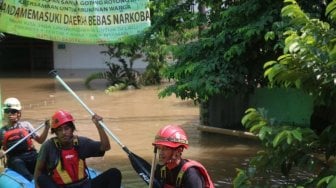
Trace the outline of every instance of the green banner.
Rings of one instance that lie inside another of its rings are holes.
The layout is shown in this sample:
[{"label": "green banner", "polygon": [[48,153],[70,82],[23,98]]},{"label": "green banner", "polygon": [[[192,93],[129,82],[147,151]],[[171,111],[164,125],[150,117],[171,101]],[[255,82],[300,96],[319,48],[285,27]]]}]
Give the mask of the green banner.
[{"label": "green banner", "polygon": [[54,41],[74,43],[93,44],[98,44],[111,43],[120,40],[122,37],[141,33],[146,28],[150,25],[150,13],[147,7],[148,0],[3,0],[3,2],[0,1],[0,32],[3,32],[28,37]]}]

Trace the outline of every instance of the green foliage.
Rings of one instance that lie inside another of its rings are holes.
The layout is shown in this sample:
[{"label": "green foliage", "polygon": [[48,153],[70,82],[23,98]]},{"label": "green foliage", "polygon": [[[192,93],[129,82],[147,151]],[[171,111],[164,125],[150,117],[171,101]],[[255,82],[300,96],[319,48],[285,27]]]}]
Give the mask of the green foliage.
[{"label": "green foliage", "polygon": [[[107,80],[107,87],[109,87],[113,86],[114,88],[125,89],[129,86],[134,86],[135,88],[139,88],[138,81],[140,74],[136,71],[131,68],[129,68],[127,63],[122,59],[118,60],[121,62],[122,66],[109,62],[105,62],[108,67],[108,71],[102,72],[93,73],[90,75],[85,79],[85,83],[86,87],[91,88],[90,84],[93,80],[102,79],[103,79]],[[116,89],[107,89],[107,91],[113,91]],[[122,86],[124,87],[119,87]]]},{"label": "green foliage", "polygon": [[139,82],[143,85],[151,85],[160,84],[162,79],[160,72],[167,62],[164,60],[167,55],[166,51],[164,50],[166,45],[162,40],[161,36],[157,34],[149,35],[150,31],[146,31],[148,32],[142,33],[135,37],[126,37],[127,41],[126,46],[130,46],[135,50],[129,51],[132,52],[128,55],[136,54],[135,57],[143,56],[147,59],[144,59],[148,64],[145,70],[141,75]]},{"label": "green foliage", "polygon": [[[284,0],[287,4],[282,10],[283,21],[288,28],[284,33],[284,54],[279,56],[276,61],[269,61],[264,64],[265,71],[264,74],[270,82],[271,86],[292,87],[299,88],[314,96],[316,105],[324,105],[328,107],[334,107],[335,103],[336,80],[335,55],[335,44],[336,34],[332,24],[316,18],[311,18],[311,14],[306,14],[295,0]],[[307,187],[336,187],[336,166],[334,162],[336,153],[336,139],[334,135],[336,128],[335,118],[329,117],[329,126],[325,128],[319,136],[310,128],[301,128],[295,125],[289,125],[267,118],[267,113],[261,109],[248,109],[242,120],[244,126],[259,137],[262,145],[262,150],[250,161],[250,165],[256,168],[257,172],[264,172],[268,170],[280,170],[284,176],[289,176],[293,169],[300,171],[307,171],[313,176],[297,181],[294,186]],[[335,1],[333,1],[326,7],[326,16],[335,22]],[[265,37],[268,39],[273,39],[275,33],[270,32]],[[253,177],[248,176],[246,180],[253,183]],[[242,172],[236,177],[242,176]]]},{"label": "green foliage", "polygon": [[105,93],[107,94],[111,94],[112,92],[122,90],[126,88],[127,87],[126,84],[122,83],[117,83],[119,84],[116,84],[109,86],[105,89]]},{"label": "green foliage", "polygon": [[[194,37],[187,40],[179,35],[173,35],[178,38],[182,37],[172,51],[175,61],[166,68],[163,72],[164,77],[174,81],[174,83],[163,90],[159,96],[164,97],[173,94],[183,99],[189,98],[198,101],[205,101],[217,94],[223,94],[227,96],[234,95],[237,93],[247,92],[258,85],[265,85],[265,81],[262,75],[262,63],[275,56],[276,52],[274,51],[272,42],[266,43],[263,37],[268,31],[272,29],[273,23],[280,19],[280,8],[283,1],[259,0],[250,0],[252,1],[226,2],[209,2],[208,7],[212,10],[207,13],[207,24],[204,30],[199,30],[200,35],[187,35]],[[202,17],[201,13],[196,14],[188,20],[181,16],[188,26],[199,26],[205,23],[196,18]],[[178,23],[176,28],[166,28],[169,32],[165,32],[168,36],[177,33],[167,29],[173,29],[178,28],[183,23]],[[175,14],[186,16],[191,14],[182,14],[183,10],[181,10]]]},{"label": "green foliage", "polygon": [[195,37],[195,31],[197,16],[189,11],[190,7],[194,2],[190,0],[184,1],[172,0],[174,1],[151,1],[149,7],[151,10],[151,19],[152,25],[145,33],[143,40],[142,49],[149,63],[142,77],[142,83],[146,85],[149,84],[160,84],[162,77],[161,72],[166,66],[166,65],[174,60],[171,53],[176,44],[182,43],[191,40]]},{"label": "green foliage", "polygon": [[325,13],[327,17],[331,20],[336,21],[336,1],[333,1],[329,3],[326,9],[326,13]]},{"label": "green foliage", "polygon": [[[319,158],[319,152],[322,146],[320,143],[319,137],[309,128],[302,128],[295,125],[279,124],[275,124],[272,122],[279,122],[273,120],[267,119],[266,114],[268,113],[261,109],[254,109],[252,108],[247,110],[245,115],[242,120],[242,124],[251,132],[259,136],[262,146],[262,150],[254,157],[250,160],[250,166],[254,166],[258,172],[265,172],[271,170],[280,170],[284,176],[288,176],[293,169],[294,168],[298,168],[302,170],[311,172],[313,174],[318,172],[314,171],[319,168],[327,166],[327,161],[324,161],[323,158]],[[253,175],[247,179],[253,182]],[[241,179],[239,173],[236,178]]]},{"label": "green foliage", "polygon": [[318,182],[317,187],[320,188],[324,188],[324,187],[328,188],[332,188],[336,187],[336,176],[332,175],[328,175],[330,176],[327,176],[323,178]]},{"label": "green foliage", "polygon": [[168,53],[165,49],[166,47],[164,40],[164,39],[161,34],[156,34],[154,35],[153,35],[149,38],[145,39],[143,47],[143,50],[149,63],[145,71],[142,76],[142,81],[140,82],[145,85],[160,84],[161,82],[162,77],[160,73],[160,72],[163,68],[167,62],[166,59],[165,59]]},{"label": "green foliage", "polygon": [[336,149],[335,151],[336,145],[336,138],[334,134],[335,134],[336,129],[336,125],[331,125],[327,127],[323,130],[323,131],[320,136],[320,140],[321,144],[325,147],[325,156],[327,160],[332,156],[335,156],[336,154]]},{"label": "green foliage", "polygon": [[233,182],[234,186],[234,188],[246,188],[251,186],[251,181],[250,183],[249,178],[247,174],[244,170],[240,169],[236,169],[237,173],[237,177],[235,178]]},{"label": "green foliage", "polygon": [[[108,67],[107,71],[99,73],[94,73],[87,78],[85,83],[87,87],[90,87],[89,84],[92,80],[99,79],[106,79],[108,82],[106,91],[113,91],[119,89],[124,89],[131,85],[135,87],[135,88],[139,88],[139,84],[144,85],[161,84],[161,78],[160,71],[165,64],[165,62],[161,60],[165,57],[159,53],[161,49],[160,44],[160,40],[150,38],[146,38],[147,34],[141,33],[139,35],[131,36],[125,36],[120,42],[107,45],[106,44],[107,50],[101,52],[101,53],[109,56],[111,60],[114,58],[119,58],[118,62],[105,62]],[[140,76],[139,72],[134,70],[133,67],[135,60],[139,59],[145,57],[147,58],[141,60],[147,61],[148,65],[145,70]]]},{"label": "green foliage", "polygon": [[[265,75],[273,85],[279,85],[285,87],[296,87],[314,95],[316,99],[317,104],[331,104],[335,97],[336,91],[335,87],[336,79],[336,63],[335,54],[336,50],[335,46],[336,38],[335,39],[336,33],[334,29],[330,27],[329,23],[321,21],[317,19],[311,19],[303,12],[298,4],[293,1],[289,1],[292,3],[282,9],[282,13],[284,17],[290,18],[290,23],[293,27],[284,33],[286,37],[285,42],[284,54],[278,57],[277,61],[269,61],[264,66],[265,70]],[[329,5],[327,10],[331,9]]]},{"label": "green foliage", "polygon": [[[125,38],[122,43],[116,43],[112,45],[107,45],[107,50],[100,53],[108,55],[112,61],[112,58],[118,58],[119,63],[109,62],[105,62],[109,70],[103,72],[93,73],[87,77],[85,81],[85,85],[90,89],[90,83],[94,80],[99,79],[103,79],[107,80],[107,87],[113,86],[114,89],[107,89],[107,91],[113,91],[117,88],[120,89],[124,89],[128,87],[128,86],[132,86],[139,89],[139,81],[140,73],[133,69],[133,64],[135,60],[142,57],[142,55],[139,49],[137,38]],[[119,87],[123,85],[125,87]]]}]

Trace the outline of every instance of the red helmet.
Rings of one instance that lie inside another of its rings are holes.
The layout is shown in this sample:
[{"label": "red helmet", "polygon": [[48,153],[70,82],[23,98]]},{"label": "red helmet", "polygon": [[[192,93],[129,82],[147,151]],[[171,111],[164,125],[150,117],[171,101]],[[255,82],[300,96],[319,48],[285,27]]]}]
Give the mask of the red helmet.
[{"label": "red helmet", "polygon": [[188,139],[186,134],[184,130],[180,127],[176,125],[167,125],[159,130],[155,137],[155,141],[154,141],[153,145],[160,145],[169,147],[174,148],[181,146],[185,148],[188,148]]},{"label": "red helmet", "polygon": [[60,110],[56,112],[55,112],[53,116],[52,117],[52,126],[51,128],[55,129],[64,124],[68,122],[73,122],[74,120],[74,119],[71,114],[65,111],[61,110]]}]

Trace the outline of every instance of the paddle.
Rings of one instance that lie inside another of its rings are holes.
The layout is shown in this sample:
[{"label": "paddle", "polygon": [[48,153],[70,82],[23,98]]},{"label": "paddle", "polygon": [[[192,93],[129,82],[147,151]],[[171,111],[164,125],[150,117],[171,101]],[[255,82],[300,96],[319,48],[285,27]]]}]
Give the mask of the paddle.
[{"label": "paddle", "polygon": [[[128,154],[128,156],[133,168],[138,174],[147,184],[148,186],[150,179],[150,173],[151,165],[145,160],[138,156],[132,152],[124,145],[121,142],[107,127],[102,121],[99,121],[100,126],[107,132],[109,136],[111,136],[116,143]],[[77,95],[62,79],[59,75],[58,75],[56,70],[53,70],[49,72],[49,74],[53,74],[58,81],[63,85],[65,89],[71,93],[72,95],[89,113],[92,117],[95,113],[77,96]],[[154,186],[155,188],[159,188],[160,186],[158,182],[154,180]]]},{"label": "paddle", "polygon": [[154,179],[155,168],[156,164],[157,148],[158,147],[154,146],[154,152],[153,150],[154,155],[152,161],[151,172],[150,177],[149,188],[152,188],[153,187]]},{"label": "paddle", "polygon": [[40,125],[34,130],[20,140],[12,146],[6,150],[3,154],[5,155],[15,148],[15,147],[24,141],[33,134],[35,133],[43,127],[45,126],[45,123],[44,123]]}]

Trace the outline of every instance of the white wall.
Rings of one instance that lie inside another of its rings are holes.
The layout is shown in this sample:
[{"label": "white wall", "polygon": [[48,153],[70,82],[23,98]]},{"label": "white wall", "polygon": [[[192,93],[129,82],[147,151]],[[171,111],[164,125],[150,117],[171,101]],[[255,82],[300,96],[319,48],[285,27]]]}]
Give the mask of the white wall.
[{"label": "white wall", "polygon": [[[101,69],[107,67],[104,63],[106,59],[104,55],[99,52],[103,51],[105,49],[104,46],[96,45],[82,45],[78,44],[58,43],[54,43],[54,68],[57,69]],[[61,48],[64,47],[64,49]]]},{"label": "white wall", "polygon": [[[82,69],[93,70],[106,69],[105,61],[109,61],[109,56],[100,53],[108,48],[104,46],[100,45],[88,45],[78,44],[62,43],[54,42],[53,48],[54,50],[54,69]],[[139,60],[134,63],[133,68],[141,70],[145,69],[148,63],[141,61],[143,60]]]}]

